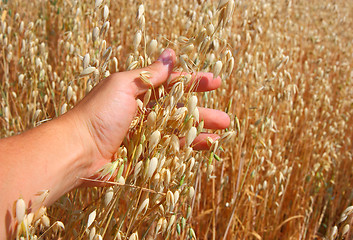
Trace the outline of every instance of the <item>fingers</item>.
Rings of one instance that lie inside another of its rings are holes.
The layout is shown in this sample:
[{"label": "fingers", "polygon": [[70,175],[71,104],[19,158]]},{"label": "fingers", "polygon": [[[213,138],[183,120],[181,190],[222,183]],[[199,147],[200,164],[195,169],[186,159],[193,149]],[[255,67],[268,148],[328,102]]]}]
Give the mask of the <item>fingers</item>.
[{"label": "fingers", "polygon": [[[157,87],[165,82],[169,78],[174,79],[182,75],[186,75],[188,73],[180,72],[172,72],[176,59],[175,52],[171,49],[166,48],[162,53],[156,62],[147,67],[130,71],[118,73],[115,75],[116,81],[120,80],[119,85],[121,90],[127,92],[127,93],[136,97],[144,93],[152,86]],[[191,80],[189,84],[186,88],[187,90],[191,89],[193,91],[199,92],[210,91],[220,87],[221,83],[220,77],[214,78],[212,73],[205,72],[200,72],[191,76]],[[143,72],[148,72],[149,77],[147,79],[149,83],[145,81],[141,80],[140,75]],[[114,78],[114,73],[112,77]]]},{"label": "fingers", "polygon": [[[186,88],[188,90],[191,88],[192,91],[197,92],[202,92],[214,90],[221,86],[221,77],[213,78],[213,74],[209,72],[200,72],[191,76],[191,81]],[[180,72],[173,72],[171,75],[171,79],[174,79],[182,75],[186,75],[188,73]]]},{"label": "fingers", "polygon": [[[220,138],[217,134],[204,133],[200,133],[195,139],[191,145],[194,150],[208,150],[210,147],[207,142],[208,142],[207,139],[210,138],[213,140],[216,140]],[[183,147],[185,144],[185,138],[181,138],[180,141],[180,147]]]},{"label": "fingers", "polygon": [[[200,120],[204,120],[204,128],[207,129],[223,129],[227,128],[230,124],[230,119],[228,115],[224,112],[217,110],[199,107],[198,109],[199,111]],[[220,137],[216,134],[204,133],[200,133],[195,139],[192,144],[193,149],[198,150],[208,150],[210,146],[208,145],[207,140],[208,138],[212,138],[212,140],[216,140]],[[180,138],[180,144],[182,148],[185,144],[185,138]]]},{"label": "fingers", "polygon": [[[213,78],[213,74],[208,72],[200,72],[194,75],[193,74],[192,79],[186,88],[185,91],[189,91],[191,88],[191,91],[196,92],[203,92],[215,90],[221,86],[221,77]],[[185,75],[187,73],[177,72],[173,72],[170,76],[171,79],[174,79],[181,76],[181,75]],[[173,84],[167,86],[166,88],[168,93],[171,88]],[[153,96],[152,99],[157,99],[161,96],[156,95],[158,96]],[[143,98],[143,94],[138,97],[142,100]]]},{"label": "fingers", "polygon": [[204,128],[209,129],[223,129],[227,128],[230,124],[230,119],[227,113],[217,110],[206,108],[198,107],[200,119],[204,121]]},{"label": "fingers", "polygon": [[[146,92],[151,86],[156,87],[160,85],[166,81],[171,73],[175,62],[176,57],[175,56],[175,52],[171,49],[165,49],[160,56],[156,62],[147,67],[126,72],[118,73],[123,82],[121,82],[121,87],[124,87],[126,89],[124,91],[131,95],[136,96],[140,95]],[[141,80],[140,75],[141,72],[148,72],[149,77],[147,79],[150,84],[145,81]]]}]

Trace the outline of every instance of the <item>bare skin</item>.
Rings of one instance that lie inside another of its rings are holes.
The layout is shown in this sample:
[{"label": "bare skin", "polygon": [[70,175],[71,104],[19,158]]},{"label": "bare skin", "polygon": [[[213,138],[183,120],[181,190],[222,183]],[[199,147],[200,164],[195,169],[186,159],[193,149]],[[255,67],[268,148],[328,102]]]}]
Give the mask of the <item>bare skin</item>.
[{"label": "bare skin", "polygon": [[[157,61],[146,68],[113,74],[101,82],[83,99],[71,110],[59,117],[40,126],[27,131],[19,135],[0,140],[0,226],[0,239],[4,239],[9,236],[15,225],[13,213],[13,204],[20,196],[33,211],[36,207],[36,194],[44,190],[49,190],[49,194],[43,204],[49,206],[64,194],[77,187],[84,186],[86,182],[79,178],[89,178],[107,163],[109,163],[116,150],[121,144],[128,130],[137,108],[136,98],[141,97],[150,88],[138,78],[141,71],[149,71],[152,75],[151,82],[155,88],[167,81],[169,75],[173,78],[181,74],[172,71],[175,60],[175,53],[170,49],[166,49]],[[226,113],[216,110],[199,108],[200,118],[204,120],[206,129],[223,129],[229,126],[230,120]],[[199,73],[196,79],[198,87],[194,91],[209,91],[218,88],[222,81],[218,78],[214,79],[211,73]],[[207,149],[206,137],[218,138],[213,134],[201,134],[194,142],[197,149]]]}]

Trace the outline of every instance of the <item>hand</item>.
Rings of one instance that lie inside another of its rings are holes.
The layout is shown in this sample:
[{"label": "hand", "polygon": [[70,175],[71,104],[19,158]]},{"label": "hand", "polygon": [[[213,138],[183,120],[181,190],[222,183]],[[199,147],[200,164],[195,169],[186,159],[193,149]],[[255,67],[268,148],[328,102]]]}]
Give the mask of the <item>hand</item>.
[{"label": "hand", "polygon": [[[110,161],[115,152],[121,144],[126,135],[137,109],[136,98],[142,96],[151,87],[143,83],[138,76],[141,71],[149,71],[152,75],[150,81],[154,87],[161,85],[170,77],[173,79],[183,73],[173,73],[172,71],[175,60],[175,54],[172,50],[168,49],[163,52],[158,60],[147,68],[114,74],[102,81],[75,107],[60,117],[18,135],[4,139],[0,139],[0,150],[1,154],[0,161],[0,189],[4,194],[0,194],[0,239],[6,234],[10,236],[14,225],[12,213],[13,204],[19,197],[23,198],[30,209],[34,211],[41,205],[49,206],[61,196],[74,188],[88,184],[80,178],[89,178]],[[204,128],[217,129],[226,128],[230,121],[226,113],[215,110],[199,108],[199,117],[204,120]],[[213,79],[212,73],[199,73],[195,78],[197,82],[195,91],[207,91],[215,89],[220,86],[221,82],[220,78]],[[195,148],[202,149],[207,148],[206,137],[217,138],[215,134],[200,134],[194,141]],[[49,194],[43,199],[38,199],[37,193],[47,189]]]},{"label": "hand", "polygon": [[[142,82],[139,77],[140,71],[148,71],[153,76],[149,79],[154,88],[164,83],[170,75],[172,79],[180,76],[181,72],[172,72],[173,66],[175,62],[175,55],[174,51],[170,49],[166,49],[156,62],[146,68],[123,72],[113,74],[98,84],[69,114],[76,114],[77,125],[82,126],[80,130],[84,144],[91,156],[87,159],[90,163],[87,172],[87,177],[91,176],[108,162],[110,162],[113,155],[121,144],[136,113],[137,107],[136,98],[141,97],[151,86]],[[210,129],[223,129],[228,127],[230,121],[227,114],[221,111],[203,108],[199,108],[200,120],[204,120],[204,127]],[[221,79],[217,78],[213,79],[212,73],[198,73],[196,79],[198,87],[194,90],[200,92],[213,90],[217,88],[221,85]],[[210,134],[201,134],[194,140],[195,148],[202,149],[207,148],[206,139],[209,137],[215,139],[218,135]]]}]

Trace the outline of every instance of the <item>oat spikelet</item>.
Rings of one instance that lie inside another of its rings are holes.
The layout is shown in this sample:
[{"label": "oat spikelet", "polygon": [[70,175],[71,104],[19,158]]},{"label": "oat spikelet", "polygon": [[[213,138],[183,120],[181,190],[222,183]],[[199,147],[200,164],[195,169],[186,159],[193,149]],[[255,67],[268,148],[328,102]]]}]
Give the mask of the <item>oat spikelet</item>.
[{"label": "oat spikelet", "polygon": [[91,226],[94,221],[96,217],[96,210],[93,211],[89,214],[86,226],[87,229]]},{"label": "oat spikelet", "polygon": [[23,221],[25,214],[26,209],[26,205],[23,199],[21,198],[16,201],[16,218],[19,223]]},{"label": "oat spikelet", "polygon": [[186,146],[189,147],[196,137],[197,135],[197,131],[196,127],[191,127],[189,131],[188,131],[186,135],[185,142]]}]

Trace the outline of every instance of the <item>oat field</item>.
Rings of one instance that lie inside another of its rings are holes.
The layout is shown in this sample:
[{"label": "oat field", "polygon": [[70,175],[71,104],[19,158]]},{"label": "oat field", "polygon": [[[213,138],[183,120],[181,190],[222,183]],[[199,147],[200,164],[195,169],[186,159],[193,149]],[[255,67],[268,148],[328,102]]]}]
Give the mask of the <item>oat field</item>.
[{"label": "oat field", "polygon": [[[100,81],[112,73],[144,67],[156,60],[164,48],[172,48],[178,57],[175,69],[188,73],[165,86],[149,90],[143,99],[138,99],[138,111],[127,136],[110,163],[100,172],[101,176],[115,176],[109,186],[77,189],[62,197],[53,206],[45,206],[18,219],[14,238],[21,239],[286,239],[352,239],[353,202],[353,1],[307,0],[176,0],[146,1],[120,0],[38,0],[32,1],[0,0],[1,27],[0,32],[0,138],[8,137],[37,126],[70,110]],[[232,123],[228,129],[214,131],[222,137],[215,141],[209,140],[210,150],[198,152],[192,148],[192,142],[199,133],[205,131],[196,105],[223,110],[229,114]],[[207,93],[191,93],[187,87],[195,72],[210,72],[222,78],[222,87]],[[142,81],[148,82],[149,72],[140,75]],[[185,137],[185,145],[179,143],[180,137]],[[149,103],[157,94],[159,100]]]}]

